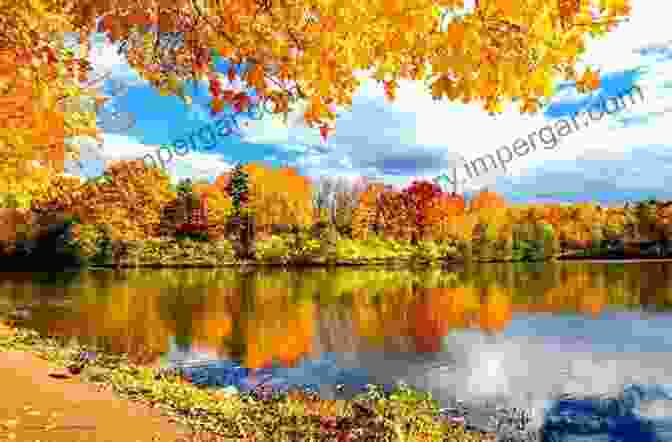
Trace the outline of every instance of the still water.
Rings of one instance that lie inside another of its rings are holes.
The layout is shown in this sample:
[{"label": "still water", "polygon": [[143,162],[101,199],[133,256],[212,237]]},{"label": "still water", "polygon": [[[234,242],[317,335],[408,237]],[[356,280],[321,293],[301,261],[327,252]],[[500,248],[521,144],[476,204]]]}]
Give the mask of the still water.
[{"label": "still water", "polygon": [[[459,400],[484,407],[503,406],[530,410],[533,426],[557,423],[576,440],[672,440],[672,369],[672,262],[596,263],[563,262],[530,264],[475,264],[468,266],[428,270],[354,269],[261,270],[247,273],[230,269],[90,271],[79,273],[0,273],[0,302],[4,311],[18,310],[27,317],[25,325],[46,334],[129,354],[138,362],[160,366],[179,363],[189,365],[193,379],[201,383],[249,389],[261,381],[282,389],[290,385],[313,386],[325,397],[348,397],[362,390],[367,383],[391,385],[399,380],[429,391],[447,408]],[[620,395],[619,409],[604,411],[575,398],[588,395]],[[573,400],[559,400],[569,394]]]}]

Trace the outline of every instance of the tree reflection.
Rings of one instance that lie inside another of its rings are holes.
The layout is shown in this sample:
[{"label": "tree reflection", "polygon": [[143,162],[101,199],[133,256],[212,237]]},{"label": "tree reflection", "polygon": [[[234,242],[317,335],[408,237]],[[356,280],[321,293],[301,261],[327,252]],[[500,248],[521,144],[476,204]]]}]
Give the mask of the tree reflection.
[{"label": "tree reflection", "polygon": [[[623,310],[639,309],[644,305],[650,309],[667,310],[672,302],[672,271],[664,263],[617,265],[575,263],[547,264],[541,266],[497,265],[465,266],[457,271],[342,270],[305,272],[267,271],[249,273],[216,271],[164,272],[86,272],[75,287],[40,287],[8,279],[0,286],[0,293],[11,305],[35,305],[29,326],[52,336],[79,337],[81,341],[102,344],[107,351],[128,353],[142,363],[151,363],[168,350],[171,337],[185,350],[190,349],[237,361],[250,368],[260,368],[275,362],[285,366],[293,366],[316,351],[353,352],[377,350],[412,352],[438,352],[443,338],[453,330],[475,328],[491,334],[504,332],[514,315],[576,313],[595,318],[608,309]],[[58,310],[44,303],[63,299]]]}]

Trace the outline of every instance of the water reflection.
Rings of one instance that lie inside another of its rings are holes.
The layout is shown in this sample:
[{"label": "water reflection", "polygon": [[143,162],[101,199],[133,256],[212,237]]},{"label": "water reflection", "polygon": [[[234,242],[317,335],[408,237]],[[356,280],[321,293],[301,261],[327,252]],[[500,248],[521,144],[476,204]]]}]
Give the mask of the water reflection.
[{"label": "water reflection", "polygon": [[80,342],[98,345],[109,351],[129,353],[136,362],[157,365],[173,361],[206,360],[212,364],[192,370],[194,378],[213,385],[233,384],[245,389],[263,380],[279,386],[308,384],[320,389],[326,395],[336,395],[333,385],[345,383],[347,396],[369,382],[388,384],[399,379],[429,390],[446,405],[456,398],[510,404],[538,410],[537,424],[552,405],[548,399],[561,394],[619,392],[627,383],[664,384],[672,374],[672,362],[660,356],[672,350],[672,337],[667,326],[672,298],[672,264],[651,262],[623,264],[586,263],[488,264],[466,266],[452,271],[437,269],[422,271],[344,269],[326,270],[237,272],[233,270],[169,270],[84,272],[75,278],[29,278],[24,274],[0,274],[0,298],[8,309],[27,306],[31,315],[25,324],[51,336],[76,337]]}]

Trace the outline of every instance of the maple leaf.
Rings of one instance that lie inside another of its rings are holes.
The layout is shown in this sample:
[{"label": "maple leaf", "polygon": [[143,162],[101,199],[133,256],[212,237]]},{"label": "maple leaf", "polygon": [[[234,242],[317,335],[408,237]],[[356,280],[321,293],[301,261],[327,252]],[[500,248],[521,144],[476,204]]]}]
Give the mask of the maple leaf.
[{"label": "maple leaf", "polygon": [[[250,67],[241,78],[241,85],[259,92],[277,87],[290,96],[311,102],[304,118],[307,124],[322,124],[327,112],[320,103],[332,98],[337,105],[349,104],[359,84],[355,79],[355,72],[372,68],[377,80],[408,78],[422,79],[427,67],[432,66],[432,95],[470,103],[479,97],[507,100],[529,94],[529,101],[549,96],[560,75],[569,73],[585,49],[585,37],[607,33],[630,14],[630,0],[506,0],[483,2],[471,11],[460,11],[465,2],[457,0],[370,2],[308,2],[301,0],[284,6],[280,17],[276,8],[246,0],[232,0],[224,6],[219,2],[159,2],[164,8],[158,17],[154,1],[140,0],[124,6],[122,12],[114,2],[95,0],[70,1],[66,9],[58,0],[29,0],[8,4],[9,19],[0,24],[2,47],[13,49],[24,58],[22,74],[35,83],[39,73],[30,66],[47,67],[54,57],[40,54],[51,33],[77,30],[84,36],[93,31],[107,32],[110,40],[123,42],[126,60],[144,77],[160,83],[152,70],[159,64],[175,75],[163,90],[163,94],[184,95],[172,79],[182,82],[196,72],[198,79],[216,70],[212,49],[231,62],[226,75],[231,81],[238,77],[233,66],[242,65]],[[599,88],[599,78],[591,73],[576,83],[579,90]],[[179,32],[184,38],[178,46],[160,45],[168,32]],[[443,30],[437,31],[445,18],[459,11],[460,18],[452,18]],[[486,85],[476,78],[492,78],[497,85]],[[385,92],[390,100],[395,100],[394,87]],[[450,82],[434,80],[442,76],[450,76]],[[487,111],[489,100],[478,100]],[[96,17],[101,17],[100,29],[96,29]],[[221,98],[229,105],[232,96]],[[148,27],[158,22],[158,30]]]}]

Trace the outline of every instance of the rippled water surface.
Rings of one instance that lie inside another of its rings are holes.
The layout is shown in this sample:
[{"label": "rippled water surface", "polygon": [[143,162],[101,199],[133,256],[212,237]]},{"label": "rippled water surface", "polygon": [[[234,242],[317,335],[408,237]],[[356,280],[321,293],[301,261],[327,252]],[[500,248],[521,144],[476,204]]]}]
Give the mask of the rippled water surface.
[{"label": "rippled water surface", "polygon": [[[326,396],[352,395],[368,383],[391,384],[399,379],[428,390],[447,408],[457,399],[483,407],[507,406],[530,410],[535,426],[547,425],[547,440],[672,440],[672,395],[667,396],[667,385],[672,385],[672,263],[575,263],[487,264],[421,271],[356,269],[270,270],[245,273],[235,270],[145,270],[38,274],[0,273],[0,302],[2,309],[24,315],[28,326],[47,334],[129,353],[140,363],[164,365],[178,362],[201,365],[190,372],[199,382],[248,388],[262,381],[283,388],[289,385],[312,385]],[[618,404],[587,405],[578,399],[585,395],[619,397]]]}]

